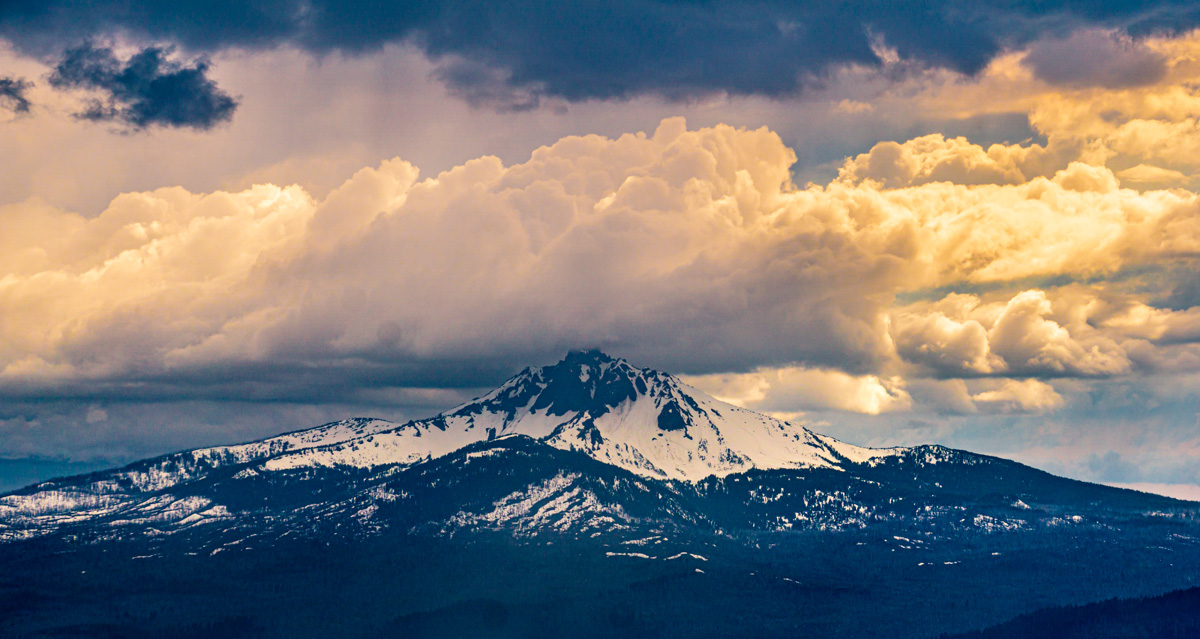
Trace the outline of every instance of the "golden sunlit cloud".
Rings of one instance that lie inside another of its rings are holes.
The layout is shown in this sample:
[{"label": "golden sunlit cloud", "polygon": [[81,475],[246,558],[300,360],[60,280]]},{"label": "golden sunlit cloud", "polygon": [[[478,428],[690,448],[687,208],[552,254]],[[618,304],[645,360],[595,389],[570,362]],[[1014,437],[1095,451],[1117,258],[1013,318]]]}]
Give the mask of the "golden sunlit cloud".
[{"label": "golden sunlit cloud", "polygon": [[[1127,267],[1154,265],[1200,252],[1200,217],[1193,192],[1125,190],[1109,168],[1074,161],[1049,176],[1028,177],[1022,163],[1042,152],[1038,147],[996,146],[986,151],[965,141],[929,136],[850,159],[837,181],[798,189],[788,178],[794,155],[772,131],[719,127],[689,131],[679,119],[664,121],[654,135],[572,137],[536,151],[528,162],[508,167],[487,156],[423,181],[413,166],[397,158],[360,171],[319,202],[300,188],[260,185],[235,193],[192,194],[178,188],[121,195],[95,219],[57,210],[35,199],[0,209],[8,233],[0,243],[1,383],[11,392],[89,379],[150,378],[300,357],[337,366],[364,359],[450,358],[468,351],[523,353],[542,344],[611,344],[643,350],[689,350],[695,368],[739,367],[730,350],[834,372],[778,369],[767,377],[782,394],[812,388],[827,407],[871,413],[904,408],[911,403],[898,376],[1117,376],[1192,345],[1178,326],[1195,324],[1186,310],[1125,311],[1097,324],[1098,295],[1060,287],[1023,289],[988,297],[955,293],[930,302],[896,305],[895,295],[947,286],[973,286],[1051,277],[1105,277]],[[1057,404],[1052,391],[1026,383],[974,396],[975,401],[1043,409]],[[1171,329],[1173,344],[1156,345]]]}]

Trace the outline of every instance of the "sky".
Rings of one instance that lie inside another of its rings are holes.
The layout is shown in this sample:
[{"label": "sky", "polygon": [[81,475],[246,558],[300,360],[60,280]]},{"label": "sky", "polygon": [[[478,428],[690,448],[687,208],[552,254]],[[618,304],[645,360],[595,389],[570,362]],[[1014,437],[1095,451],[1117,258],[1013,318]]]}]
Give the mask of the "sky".
[{"label": "sky", "polygon": [[936,443],[1007,457],[1067,476],[1200,499],[1200,7],[1185,2],[725,2],[476,2],[17,0],[0,4],[0,489],[191,447],[255,439],[356,415],[402,420],[432,415],[489,389],[525,366],[552,363],[570,349],[593,348],[675,374],[716,396],[864,446]]}]

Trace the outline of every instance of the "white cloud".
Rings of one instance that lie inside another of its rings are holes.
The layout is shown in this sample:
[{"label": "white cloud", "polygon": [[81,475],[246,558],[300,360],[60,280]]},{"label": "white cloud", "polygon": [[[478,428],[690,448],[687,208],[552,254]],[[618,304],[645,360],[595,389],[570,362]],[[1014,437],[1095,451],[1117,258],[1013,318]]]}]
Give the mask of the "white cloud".
[{"label": "white cloud", "polygon": [[1026,291],[1011,299],[989,332],[989,340],[996,353],[1007,365],[1007,370],[1026,374],[1071,375],[1091,376],[1120,374],[1130,370],[1130,363],[1123,350],[1113,340],[1100,336],[1085,344],[1072,336],[1069,330],[1049,317],[1054,310],[1044,291]]},{"label": "white cloud", "polygon": [[971,396],[972,401],[982,410],[989,412],[1009,412],[1040,413],[1058,409],[1064,404],[1064,400],[1050,384],[1034,379],[1016,380],[1008,379],[998,388],[981,392]]},{"label": "white cloud", "polygon": [[904,389],[902,380],[895,378],[886,379],[873,375],[854,376],[838,371],[784,367],[760,370],[754,373],[699,376],[685,378],[688,382],[719,398],[737,405],[794,419],[807,410],[836,410],[873,415],[908,410],[912,407],[912,399]]}]

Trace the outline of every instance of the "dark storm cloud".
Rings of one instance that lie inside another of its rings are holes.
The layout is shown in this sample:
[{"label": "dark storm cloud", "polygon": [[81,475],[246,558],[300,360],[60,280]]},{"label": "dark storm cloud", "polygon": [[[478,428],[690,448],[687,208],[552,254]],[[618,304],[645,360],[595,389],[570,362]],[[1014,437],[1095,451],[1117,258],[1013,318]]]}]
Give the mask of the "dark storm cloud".
[{"label": "dark storm cloud", "polygon": [[490,108],[499,112],[517,112],[535,109],[540,105],[540,96],[537,87],[514,87],[504,72],[464,58],[442,63],[435,76],[448,87],[451,94],[473,106]]},{"label": "dark storm cloud", "polygon": [[85,44],[68,50],[56,66],[50,78],[51,86],[62,89],[85,89],[99,92],[103,97],[91,101],[79,117],[92,120],[120,122],[139,129],[151,126],[184,127],[206,130],[230,119],[237,106],[237,102],[207,77],[208,63],[202,59],[187,65],[171,60],[169,48],[147,47],[126,60],[119,59],[111,49]]},{"label": "dark storm cloud", "polygon": [[20,78],[0,77],[0,106],[18,114],[29,113],[31,104],[26,96],[26,92],[32,85],[26,80]]},{"label": "dark storm cloud", "polygon": [[694,0],[677,2],[638,0],[559,2],[546,0],[401,2],[309,0],[183,0],[175,3],[158,0],[16,0],[0,4],[0,33],[26,52],[49,56],[85,37],[119,34],[175,43],[194,51],[213,52],[233,47],[266,48],[287,44],[315,53],[373,51],[386,44],[404,42],[418,45],[430,56],[451,65],[440,75],[455,93],[477,103],[517,109],[535,104],[539,93],[574,100],[618,98],[647,94],[686,99],[716,92],[776,96],[792,95],[836,66],[848,63],[880,65],[874,45],[883,42],[907,59],[973,74],[1002,48],[1089,27],[1113,28],[1139,34],[1196,25],[1200,7],[1183,2],[1119,3],[992,2],[954,3],[944,0],[921,3],[860,0],[821,2]]}]

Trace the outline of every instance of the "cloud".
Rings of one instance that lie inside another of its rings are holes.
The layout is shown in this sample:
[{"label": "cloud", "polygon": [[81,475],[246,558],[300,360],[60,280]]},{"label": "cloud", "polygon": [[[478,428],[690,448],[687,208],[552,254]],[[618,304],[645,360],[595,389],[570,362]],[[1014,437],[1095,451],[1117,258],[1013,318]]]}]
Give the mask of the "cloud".
[{"label": "cloud", "polygon": [[1043,291],[1026,291],[1011,299],[990,330],[989,337],[995,351],[1008,365],[1008,370],[1026,374],[1095,376],[1124,373],[1130,369],[1130,362],[1118,345],[1102,337],[1087,345],[1073,337],[1068,329],[1050,318],[1054,308]]},{"label": "cloud", "polygon": [[[1067,27],[1102,29],[1123,26],[1139,34],[1163,28],[1162,16],[1170,15],[1172,29],[1197,24],[1197,11],[1189,4],[1173,1],[1109,4],[1043,3],[1036,5],[937,2],[921,4],[758,2],[665,3],[640,0],[617,3],[466,2],[378,3],[286,0],[215,6],[195,0],[178,3],[159,0],[76,2],[54,1],[7,3],[0,12],[0,33],[27,51],[48,55],[83,38],[124,34],[145,40],[171,42],[201,53],[293,45],[322,56],[331,52],[364,53],[398,42],[420,46],[430,58],[449,62],[443,78],[453,90],[467,97],[495,94],[498,82],[515,91],[559,97],[574,101],[653,95],[685,100],[713,94],[788,96],[819,82],[832,70],[847,65],[882,66],[899,60],[971,74],[979,71],[998,53]],[[1129,61],[1101,78],[1124,80],[1140,72],[1138,60]],[[1067,46],[1098,46],[1086,35]]]},{"label": "cloud", "polygon": [[1171,310],[1186,310],[1200,306],[1200,269],[1193,263],[1184,268],[1180,269],[1173,279],[1169,292],[1162,304]]},{"label": "cloud", "polygon": [[1166,76],[1167,60],[1163,54],[1129,38],[1108,30],[1086,29],[1072,33],[1068,38],[1039,41],[1031,46],[1025,58],[1037,77],[1051,84],[1079,87],[1099,87],[1117,89],[1155,84]]},{"label": "cloud", "polygon": [[1132,167],[1125,169],[1117,173],[1121,181],[1134,183],[1139,185],[1168,186],[1185,183],[1190,177],[1177,170],[1167,169],[1145,164],[1138,164]]},{"label": "cloud", "polygon": [[[1073,160],[1109,168],[1121,176],[1126,186],[1147,190],[1179,186],[1196,189],[1195,176],[1200,169],[1200,132],[1195,115],[1200,98],[1194,88],[1200,76],[1200,31],[1181,28],[1129,37],[1128,32],[1086,28],[1056,32],[1054,38],[1021,43],[992,57],[986,67],[973,77],[934,68],[891,78],[888,82],[861,80],[874,90],[870,98],[875,112],[913,110],[931,118],[997,117],[1007,114],[1024,114],[1038,144],[1030,145],[1031,157],[995,158],[991,148],[947,148],[938,155],[924,158],[921,165],[912,164],[907,155],[916,151],[917,140],[893,142],[904,148],[891,150],[894,160],[876,154],[893,186],[937,180],[931,173],[970,167],[969,179],[998,182],[1015,179],[1014,169],[1026,178],[1049,175]],[[1085,65],[1063,64],[1062,68],[1084,74],[1077,78],[1058,78],[1061,82],[1041,77],[1029,61],[1041,57],[1056,61],[1077,56],[1088,59]],[[868,177],[867,154],[846,163],[849,179]],[[1155,60],[1155,64],[1143,71],[1125,64],[1134,59]],[[1065,49],[1059,56],[1044,53],[1048,41]],[[1103,42],[1113,51],[1095,50]],[[882,144],[875,151],[886,152]]]},{"label": "cloud", "polygon": [[[16,393],[172,392],[217,393],[241,386],[237,393],[347,392],[346,387],[434,384],[472,368],[480,385],[519,365],[556,356],[565,348],[586,344],[618,349],[676,370],[745,366],[747,360],[825,362],[863,369],[887,350],[874,298],[886,290],[892,228],[869,229],[856,241],[844,212],[817,202],[789,213],[775,209],[798,196],[786,193],[792,153],[769,130],[740,131],[727,126],[688,132],[680,121],[666,121],[654,136],[567,138],[510,168],[487,156],[418,183],[414,167],[398,159],[361,171],[319,203],[299,188],[260,186],[237,193],[193,194],[177,188],[123,195],[91,220],[28,201],[1,212],[14,231],[7,236],[0,307],[5,315],[2,384]],[[831,239],[844,247],[834,254],[824,245]],[[807,220],[830,228],[814,235]],[[670,360],[696,349],[703,357]],[[259,386],[240,384],[233,379],[256,379]],[[821,339],[794,339],[809,332]]]},{"label": "cloud", "polygon": [[914,409],[926,411],[942,418],[951,418],[961,416],[1012,415],[1037,415],[1056,411],[1067,405],[1067,399],[1048,382],[1033,378],[1017,379],[1004,377],[976,379],[923,379],[915,376],[905,382],[905,387],[911,396]]},{"label": "cloud", "polygon": [[[933,370],[949,376],[988,375],[1006,367],[1000,356],[992,353],[988,329],[979,320],[967,318],[960,312],[951,317],[939,309],[928,313],[899,313],[893,321],[893,333],[898,353],[908,361],[921,364]],[[973,296],[952,295],[942,302],[946,304],[962,303],[972,310],[980,301]]]},{"label": "cloud", "polygon": [[[1165,335],[1187,342],[1185,317],[1172,318],[1173,333],[1142,334],[1129,325],[1103,324],[1098,297],[1068,288],[1026,289],[986,300],[966,294],[896,309],[896,295],[948,286],[1001,285],[1023,278],[1090,277],[1134,265],[1170,263],[1180,251],[1194,250],[1200,219],[1193,194],[1121,190],[1108,169],[1074,163],[1053,175],[1014,185],[931,183],[890,190],[871,180],[800,188],[789,180],[794,154],[773,132],[720,126],[689,131],[681,119],[667,119],[650,135],[566,137],[513,166],[485,156],[424,180],[415,166],[398,158],[361,170],[320,201],[301,188],[259,185],[237,192],[192,193],[177,187],[121,195],[94,219],[61,211],[35,199],[0,209],[7,233],[0,240],[0,391],[15,396],[215,397],[230,393],[248,399],[316,397],[335,402],[366,389],[405,386],[485,386],[524,364],[552,359],[568,348],[597,346],[667,370],[698,374],[786,367],[827,371],[820,384],[853,399],[828,403],[849,410],[886,410],[906,402],[892,378],[924,367],[936,376],[1104,377],[1128,373],[1136,363],[1177,358]],[[1136,360],[1125,350],[1133,337],[1147,342]]]},{"label": "cloud", "polygon": [[1016,380],[1008,379],[998,388],[981,392],[970,397],[975,405],[985,412],[1010,412],[1041,413],[1057,409],[1064,404],[1064,400],[1051,385],[1035,379]]},{"label": "cloud", "polygon": [[489,108],[501,113],[529,111],[537,108],[545,91],[542,83],[527,83],[523,85],[514,85],[511,72],[485,65],[471,59],[452,56],[442,61],[433,75],[447,86],[450,94],[464,100],[474,108]]},{"label": "cloud", "polygon": [[171,59],[172,50],[148,46],[122,62],[111,48],[85,44],[67,51],[55,67],[49,83],[58,89],[82,89],[98,93],[100,97],[92,99],[78,117],[89,120],[119,122],[140,130],[150,126],[187,127],[199,130],[206,130],[231,119],[238,103],[206,76],[209,64],[204,58],[185,65]]},{"label": "cloud", "polygon": [[[907,361],[919,364],[944,377],[1007,376],[1014,375],[1061,377],[1113,376],[1129,372],[1133,365],[1124,348],[1112,337],[1088,325],[1087,305],[1094,300],[1075,298],[1062,292],[1057,300],[1062,307],[1057,313],[1045,290],[1026,290],[1005,301],[982,306],[978,297],[954,293],[933,306],[918,305],[913,310],[897,312],[893,323],[898,354]],[[1076,305],[1084,307],[1080,316]]]},{"label": "cloud", "polygon": [[30,110],[31,104],[26,94],[32,83],[22,78],[0,77],[0,107],[4,107],[16,114],[27,114]]},{"label": "cloud", "polygon": [[1050,149],[1036,144],[1028,145],[994,144],[986,149],[961,137],[950,138],[935,133],[902,142],[881,142],[874,145],[869,152],[847,159],[839,170],[839,179],[854,183],[871,179],[887,189],[941,182],[969,185],[995,184],[1000,185],[1020,184],[1039,176],[1049,176],[1066,167],[1074,149]]},{"label": "cloud", "polygon": [[883,413],[909,410],[912,406],[912,399],[904,389],[902,379],[886,379],[873,375],[853,376],[839,371],[783,367],[761,370],[753,373],[715,375],[688,377],[686,381],[723,400],[748,408],[777,415],[785,419],[794,419],[806,410],[834,410],[875,415]]}]

